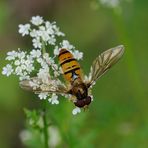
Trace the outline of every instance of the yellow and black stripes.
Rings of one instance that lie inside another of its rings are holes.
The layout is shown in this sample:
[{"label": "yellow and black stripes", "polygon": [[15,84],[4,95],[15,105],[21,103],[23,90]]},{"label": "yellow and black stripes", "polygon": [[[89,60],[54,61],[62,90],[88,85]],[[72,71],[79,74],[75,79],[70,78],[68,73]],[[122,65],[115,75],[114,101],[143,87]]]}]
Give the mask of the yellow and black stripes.
[{"label": "yellow and black stripes", "polygon": [[81,78],[81,71],[79,63],[77,61],[69,51],[65,49],[61,49],[58,58],[59,56],[59,61],[63,71],[64,75],[64,76],[66,80],[72,82],[70,81],[74,81],[74,79],[78,77]]},{"label": "yellow and black stripes", "polygon": [[73,58],[69,59],[70,58],[66,59],[61,63],[60,64],[61,66],[72,61],[76,61],[77,60]]}]

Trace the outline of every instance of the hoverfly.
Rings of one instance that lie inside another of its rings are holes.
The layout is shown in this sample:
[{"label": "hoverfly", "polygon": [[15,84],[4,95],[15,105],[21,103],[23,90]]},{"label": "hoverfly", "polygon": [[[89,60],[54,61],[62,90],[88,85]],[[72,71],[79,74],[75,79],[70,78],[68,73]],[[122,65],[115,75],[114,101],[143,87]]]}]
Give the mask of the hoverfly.
[{"label": "hoverfly", "polygon": [[[101,54],[94,60],[92,65],[90,69],[91,69],[89,75],[89,80],[85,80],[82,75],[82,70],[79,63],[78,62],[74,57],[72,53],[66,49],[62,48],[60,51],[58,56],[59,60],[63,73],[64,77],[69,83],[69,85],[57,83],[53,83],[55,82],[49,80],[48,85],[46,82],[46,84],[41,80],[37,77],[34,77],[29,80],[24,80],[20,82],[20,86],[24,89],[31,90],[35,92],[36,93],[46,92],[47,93],[53,93],[69,95],[74,96],[75,99],[73,101],[76,107],[84,108],[87,106],[91,103],[92,99],[89,93],[89,91],[96,81],[112,67],[122,56],[124,52],[124,47],[125,46],[121,45],[107,50]],[[39,85],[38,87],[34,88],[30,85],[30,81],[38,83]]]}]

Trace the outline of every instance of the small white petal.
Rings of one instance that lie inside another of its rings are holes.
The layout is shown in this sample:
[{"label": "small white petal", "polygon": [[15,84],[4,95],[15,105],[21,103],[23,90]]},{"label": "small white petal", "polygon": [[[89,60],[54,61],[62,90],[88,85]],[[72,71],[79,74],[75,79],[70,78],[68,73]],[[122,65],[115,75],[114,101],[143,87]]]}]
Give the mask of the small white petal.
[{"label": "small white petal", "polygon": [[26,54],[26,53],[22,51],[18,53],[17,56],[19,59],[24,60],[23,58],[25,58]]},{"label": "small white petal", "polygon": [[52,104],[57,104],[55,105],[59,104],[58,96],[57,95],[53,93],[51,98],[48,99],[48,101]]},{"label": "small white petal", "polygon": [[37,26],[42,24],[43,22],[43,18],[39,16],[33,16],[31,20],[31,23]]},{"label": "small white petal", "polygon": [[68,40],[63,40],[62,44],[61,42],[61,47],[64,48],[65,48],[69,50],[76,48],[74,46],[70,44]]},{"label": "small white petal", "polygon": [[8,76],[12,74],[13,70],[11,65],[9,64],[7,64],[4,68],[3,66],[2,74]]},{"label": "small white petal", "polygon": [[49,68],[47,67],[45,68],[41,68],[37,74],[38,78],[41,79],[44,84],[48,84],[49,82],[50,75],[49,72]]},{"label": "small white petal", "polygon": [[28,35],[29,33],[30,28],[30,24],[26,24],[24,25],[20,24],[19,27],[19,33],[23,35],[22,36]]},{"label": "small white petal", "polygon": [[41,93],[37,96],[42,100],[43,98],[45,101],[46,97],[47,99],[48,93]]},{"label": "small white petal", "polygon": [[55,45],[56,39],[54,36],[50,36],[48,40],[48,44],[53,45]]},{"label": "small white petal", "polygon": [[43,41],[47,42],[50,38],[50,37],[47,32],[46,30],[41,30],[40,29],[39,34]]},{"label": "small white petal", "polygon": [[30,36],[33,37],[38,37],[39,35],[39,34],[38,30],[34,29],[30,32]]},{"label": "small white petal", "polygon": [[57,45],[54,50],[54,54],[55,56],[59,55],[59,49]]},{"label": "small white petal", "polygon": [[20,69],[25,70],[26,69],[26,65],[23,64],[19,66],[22,68]]},{"label": "small white petal", "polygon": [[15,51],[10,51],[12,52],[8,52],[7,55],[6,60],[14,60],[17,56],[17,52]]},{"label": "small white petal", "polygon": [[39,86],[38,82],[34,81],[31,81],[30,79],[29,84],[34,90],[38,88]]},{"label": "small white petal", "polygon": [[46,21],[45,24],[47,33],[51,35],[54,34],[53,24],[48,21]]},{"label": "small white petal", "polygon": [[77,58],[75,59],[79,60],[83,58],[83,52],[78,52],[80,51],[76,50],[73,52],[74,58]]},{"label": "small white petal", "polygon": [[16,60],[14,63],[14,65],[18,66],[19,64],[20,66],[20,60]]},{"label": "small white petal", "polygon": [[24,75],[20,75],[19,79],[20,81],[25,80],[29,80],[30,76],[25,74]]},{"label": "small white petal", "polygon": [[39,58],[41,55],[41,51],[39,50],[35,50],[33,49],[30,53],[30,55],[34,58]]},{"label": "small white petal", "polygon": [[[31,73],[35,68],[33,64],[24,64],[26,65],[26,69],[25,70],[29,73]],[[26,62],[27,62],[27,61],[26,60]]]},{"label": "small white petal", "polygon": [[58,36],[64,36],[66,35],[62,32],[58,30],[60,29],[55,25],[53,25],[54,31],[55,29],[55,34]]},{"label": "small white petal", "polygon": [[16,75],[22,75],[22,70],[21,66],[17,66],[19,67],[16,67],[15,71]]},{"label": "small white petal", "polygon": [[33,42],[33,46],[36,48],[41,48],[42,46],[42,45],[39,38],[35,38],[31,41]]},{"label": "small white petal", "polygon": [[75,115],[81,112],[81,109],[78,107],[77,107],[73,109],[72,114]]}]

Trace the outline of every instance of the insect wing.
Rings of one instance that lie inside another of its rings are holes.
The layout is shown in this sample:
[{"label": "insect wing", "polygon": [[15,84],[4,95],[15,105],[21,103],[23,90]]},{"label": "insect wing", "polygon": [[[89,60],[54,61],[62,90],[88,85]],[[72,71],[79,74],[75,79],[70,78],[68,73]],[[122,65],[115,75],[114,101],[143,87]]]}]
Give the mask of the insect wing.
[{"label": "insect wing", "polygon": [[37,77],[34,77],[29,80],[24,80],[20,82],[20,86],[21,88],[26,90],[35,92],[36,93],[40,93],[44,92],[51,93],[63,94],[67,94],[68,92],[68,90],[64,84],[60,84],[59,81],[55,80],[49,80],[49,82],[47,83],[43,83],[42,80]]},{"label": "insect wing", "polygon": [[124,52],[124,47],[123,45],[119,45],[119,46],[109,49],[108,50],[104,52],[95,59],[92,65],[89,76],[89,82],[87,83],[88,87],[89,87],[95,83],[97,79],[99,79],[104,73],[108,71],[108,68],[109,70],[111,66],[112,67],[122,56]]}]

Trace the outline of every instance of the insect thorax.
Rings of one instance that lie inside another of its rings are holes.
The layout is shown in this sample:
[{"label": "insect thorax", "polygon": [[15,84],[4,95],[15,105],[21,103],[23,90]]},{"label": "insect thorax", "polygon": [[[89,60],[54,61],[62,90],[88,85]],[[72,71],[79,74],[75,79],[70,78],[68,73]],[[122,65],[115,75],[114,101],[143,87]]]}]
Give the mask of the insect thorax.
[{"label": "insect thorax", "polygon": [[76,80],[73,81],[75,82],[73,82],[71,91],[72,95],[76,96],[78,100],[80,100],[85,99],[88,95],[88,89],[85,84],[86,83],[82,83],[84,82],[78,80],[77,78]]}]

